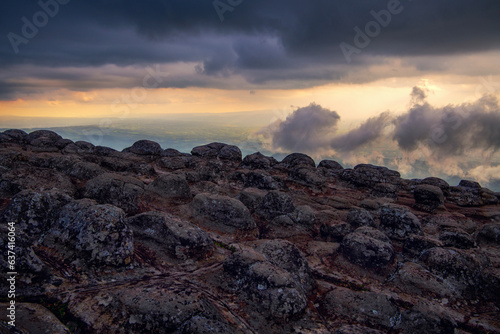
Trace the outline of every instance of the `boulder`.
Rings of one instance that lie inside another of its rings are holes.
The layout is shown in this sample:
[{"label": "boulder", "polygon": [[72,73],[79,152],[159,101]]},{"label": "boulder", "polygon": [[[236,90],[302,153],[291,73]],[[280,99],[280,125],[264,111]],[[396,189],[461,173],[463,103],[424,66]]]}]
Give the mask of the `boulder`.
[{"label": "boulder", "polygon": [[411,294],[436,296],[439,298],[451,298],[456,294],[452,287],[440,277],[432,273],[417,263],[411,262],[405,262],[399,269],[394,280],[395,285],[404,292]]},{"label": "boulder", "polygon": [[401,314],[399,309],[389,296],[382,293],[361,291],[354,291],[341,287],[337,287],[326,294],[322,302],[322,307],[327,316],[333,315],[347,317],[357,322],[366,323],[375,326],[382,326],[386,328],[395,327],[400,321]]},{"label": "boulder", "polygon": [[191,191],[189,186],[184,175],[178,174],[170,174],[164,174],[158,177],[150,184],[146,188],[146,190],[153,192],[163,197],[170,198],[191,198]]},{"label": "boulder", "polygon": [[[242,332],[228,323],[219,310],[216,302],[212,301],[210,296],[199,288],[187,283],[181,284],[165,277],[160,284],[148,281],[136,283],[132,287],[128,285],[122,285],[106,290],[92,290],[84,295],[70,296],[69,306],[74,314],[87,323],[91,325],[88,332],[93,333],[185,333],[190,328],[201,330],[187,333],[208,333],[220,330],[224,333],[234,333],[241,334]],[[210,319],[206,324],[199,323],[201,319]],[[215,326],[210,329],[209,324]]]},{"label": "boulder", "polygon": [[476,207],[486,205],[495,205],[499,203],[499,201],[494,192],[488,189],[484,188],[478,188],[468,183],[464,183],[469,187],[458,186],[454,187],[450,187],[450,195],[448,198],[448,200],[455,203],[460,206],[465,207]]},{"label": "boulder", "polygon": [[384,268],[391,263],[395,255],[395,252],[389,240],[385,234],[376,229],[369,227],[362,227],[347,235],[343,240],[341,248],[343,255],[353,263],[366,268],[376,268],[374,269]]},{"label": "boulder", "polygon": [[46,130],[38,130],[30,133],[24,138],[27,143],[33,146],[40,147],[55,147],[56,142],[63,138],[56,133],[52,131]]},{"label": "boulder", "polygon": [[354,208],[348,211],[346,222],[349,224],[355,229],[362,226],[366,226],[377,227],[377,225],[371,214],[365,209],[361,208]]},{"label": "boulder", "polygon": [[300,165],[290,169],[289,172],[290,179],[295,181],[308,187],[321,189],[322,187],[326,186],[326,180],[324,176],[322,176],[319,170],[315,168],[313,168],[308,165]]},{"label": "boulder", "polygon": [[163,168],[167,169],[174,170],[182,169],[188,167],[189,163],[189,157],[183,156],[174,156],[172,157],[164,157],[159,160],[158,161],[158,165]]},{"label": "boulder", "polygon": [[449,195],[450,191],[450,186],[446,181],[436,177],[428,177],[420,181],[420,184],[425,184],[439,187],[443,193],[446,198]]},{"label": "boulder", "polygon": [[334,171],[340,171],[344,169],[341,164],[335,161],[331,160],[323,160],[319,163],[318,168],[323,168]]},{"label": "boulder", "polygon": [[481,272],[488,264],[488,259],[481,255],[467,252],[466,251],[453,248],[440,248],[436,247],[424,251],[420,258],[422,262],[428,270],[444,279],[448,279],[459,293],[465,294],[466,298],[476,296],[481,282]]},{"label": "boulder", "polygon": [[292,213],[295,209],[292,198],[285,193],[280,192],[276,191],[269,191],[260,203],[256,211],[259,215],[269,220],[271,220],[277,216]]},{"label": "boulder", "polygon": [[310,267],[306,259],[300,250],[291,242],[283,240],[270,240],[265,242],[256,248],[257,251],[264,255],[267,261],[280,268],[288,272],[302,287],[304,291],[308,294],[311,292],[315,284]]},{"label": "boulder", "polygon": [[108,147],[102,146],[95,146],[94,149],[94,154],[101,157],[115,155],[119,155],[119,152],[114,149]]},{"label": "boulder", "polygon": [[78,153],[83,154],[81,153],[89,154],[93,153],[95,148],[95,147],[92,143],[84,141],[78,141],[74,143],[78,148]]},{"label": "boulder", "polygon": [[123,210],[109,204],[99,205],[93,200],[83,199],[68,204],[62,209],[57,221],[42,239],[41,241],[45,246],[55,248],[66,254],[73,254],[75,258],[81,259],[83,263],[93,265],[121,266],[130,263],[134,248],[133,243],[133,232],[125,223],[125,214]]},{"label": "boulder", "polygon": [[225,160],[241,162],[242,158],[242,154],[240,149],[233,145],[226,145],[228,144],[214,142],[206,145],[196,147],[192,149],[191,153],[193,156],[197,156],[205,158],[217,158]]},{"label": "boulder", "polygon": [[252,171],[243,175],[244,181],[244,187],[251,187],[260,189],[273,190],[277,190],[281,187],[272,176],[265,172]]},{"label": "boulder", "polygon": [[160,212],[147,212],[129,218],[125,221],[133,230],[135,239],[151,240],[164,249],[169,256],[182,260],[191,258],[198,259],[204,259],[211,255],[214,250],[214,243],[205,232],[195,225],[178,217],[171,214]]},{"label": "boulder", "polygon": [[371,192],[372,196],[382,198],[389,198],[397,200],[398,196],[398,189],[395,185],[387,183],[378,183],[376,184],[375,184]]},{"label": "boulder", "polygon": [[461,249],[467,249],[471,248],[476,247],[475,241],[470,234],[459,228],[448,228],[439,233],[439,238],[442,242],[445,247],[453,247]]},{"label": "boulder", "polygon": [[262,254],[250,249],[244,249],[233,254],[224,261],[224,271],[230,280],[229,285],[246,299],[256,304],[255,306],[259,311],[278,319],[287,319],[300,314],[304,312],[307,306],[307,296],[304,287],[287,271],[269,262]]},{"label": "boulder", "polygon": [[140,208],[140,198],[144,192],[144,184],[136,178],[123,176],[111,173],[104,173],[88,181],[85,186],[84,191],[84,196],[90,198],[97,200],[100,204],[111,204],[120,207],[128,213],[133,214],[138,212]]},{"label": "boulder", "polygon": [[476,189],[480,189],[482,188],[480,184],[478,182],[469,180],[461,180],[458,185],[459,186],[465,188]]},{"label": "boulder", "polygon": [[98,165],[94,163],[89,162],[85,162],[79,161],[66,170],[67,175],[74,177],[81,180],[88,180],[98,176],[106,172]]},{"label": "boulder", "polygon": [[352,226],[345,222],[335,221],[330,222],[322,224],[320,227],[320,236],[328,242],[339,242],[343,240],[345,236],[352,232],[353,230]]},{"label": "boulder", "polygon": [[295,210],[287,215],[291,218],[294,223],[305,226],[312,227],[316,221],[316,214],[315,212],[310,206],[306,205],[302,205],[295,207]]},{"label": "boulder", "polygon": [[62,208],[74,199],[66,195],[57,191],[43,192],[38,192],[26,190],[19,193],[12,199],[10,203],[0,216],[1,222],[14,222],[17,229],[23,231],[28,237],[36,239],[50,228],[52,224],[56,221]]},{"label": "boulder", "polygon": [[225,196],[209,194],[207,193],[201,193],[196,195],[190,205],[193,217],[199,222],[208,227],[225,232],[246,231],[255,229],[256,225],[248,209],[243,203],[236,199]]},{"label": "boulder", "polygon": [[8,248],[9,240],[9,232],[11,232],[10,236],[12,237],[12,227],[14,227],[15,243],[15,267],[17,271],[21,273],[21,275],[26,276],[29,274],[43,275],[47,270],[46,266],[34,252],[32,247],[36,244],[32,238],[25,234],[22,230],[17,228],[17,225],[8,225],[9,220],[5,224],[0,224],[0,232],[3,238],[0,238],[0,249],[5,250],[5,256],[0,259],[0,267],[4,273],[11,272],[8,260],[7,252],[12,249]]},{"label": "boulder", "polygon": [[161,146],[157,143],[153,141],[147,140],[140,140],[135,142],[132,146],[123,150],[123,152],[130,152],[138,155],[153,156],[160,156],[163,152]]},{"label": "boulder", "polygon": [[407,207],[398,205],[390,204],[391,205],[386,205],[381,208],[380,219],[380,227],[386,234],[392,238],[402,240],[413,234],[422,235],[421,224],[418,218]]},{"label": "boulder", "polygon": [[354,167],[354,169],[346,169],[339,175],[342,179],[355,185],[361,187],[368,187],[372,188],[375,184],[382,183],[389,183],[397,185],[400,181],[400,174],[396,171],[391,170],[385,167],[371,165],[369,164],[361,164]]},{"label": "boulder", "polygon": [[417,185],[414,190],[414,196],[417,208],[422,209],[426,211],[432,212],[441,207],[443,207],[444,203],[444,195],[440,187],[426,184],[422,185]]},{"label": "boulder", "polygon": [[278,164],[278,161],[274,158],[265,156],[259,152],[256,152],[256,153],[248,155],[244,158],[239,168],[256,169],[267,170],[272,168],[274,165]]},{"label": "boulder", "polygon": [[476,238],[479,244],[487,244],[489,243],[495,245],[500,245],[500,223],[488,223],[490,224],[485,224],[479,231]]},{"label": "boulder", "polygon": [[241,192],[238,198],[252,213],[259,207],[260,203],[263,199],[266,196],[267,192],[263,190],[255,188],[246,188],[241,191]]},{"label": "boulder", "polygon": [[424,251],[436,247],[442,247],[443,243],[440,241],[426,236],[420,235],[411,235],[404,240],[403,247],[403,252],[407,255],[413,257],[418,258],[422,255]]},{"label": "boulder", "polygon": [[24,141],[28,135],[25,131],[16,129],[10,129],[2,132],[2,134],[7,136],[11,138],[11,140],[16,142],[20,143]]},{"label": "boulder", "polygon": [[[38,304],[21,302],[17,301],[15,305],[16,310],[15,313],[15,319],[16,327],[14,328],[5,329],[4,333],[19,333],[42,334],[48,333],[55,334],[71,334],[70,330],[52,313],[46,308]],[[8,312],[3,312],[0,320],[7,322],[11,320],[4,315]],[[4,310],[8,308],[10,305],[6,303],[0,303],[0,307]],[[2,323],[0,321],[0,328],[4,328]]]},{"label": "boulder", "polygon": [[292,153],[284,158],[279,164],[288,169],[291,169],[301,165],[303,166],[307,166],[315,168],[316,166],[314,160],[310,157],[304,154],[300,153]]}]

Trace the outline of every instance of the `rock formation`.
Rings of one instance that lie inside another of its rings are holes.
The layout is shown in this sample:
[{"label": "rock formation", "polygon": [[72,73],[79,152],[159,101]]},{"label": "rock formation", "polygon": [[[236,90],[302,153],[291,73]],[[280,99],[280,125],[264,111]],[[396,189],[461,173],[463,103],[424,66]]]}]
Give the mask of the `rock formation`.
[{"label": "rock formation", "polygon": [[[18,330],[33,333],[45,328],[53,333],[454,333],[500,333],[500,196],[469,179],[454,187],[440,179],[407,180],[388,168],[364,164],[347,170],[335,161],[325,160],[316,165],[308,155],[294,153],[279,162],[258,152],[244,157],[238,147],[217,142],[197,147],[189,154],[162,148],[155,142],[142,140],[121,152],[85,142],[73,142],[47,130],[34,131],[8,130],[0,134],[0,245],[5,252],[7,245],[8,223],[16,223],[16,297]],[[2,277],[1,291],[3,310],[8,304],[6,278]],[[3,276],[11,271],[3,254],[0,263]],[[0,332],[8,328],[5,311],[0,317]]]}]

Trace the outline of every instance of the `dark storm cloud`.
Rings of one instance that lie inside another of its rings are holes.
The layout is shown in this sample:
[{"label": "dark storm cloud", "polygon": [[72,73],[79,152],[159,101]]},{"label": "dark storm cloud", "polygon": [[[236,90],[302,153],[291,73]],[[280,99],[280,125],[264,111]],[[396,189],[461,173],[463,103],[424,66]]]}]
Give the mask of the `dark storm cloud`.
[{"label": "dark storm cloud", "polygon": [[478,150],[482,152],[497,152],[500,148],[500,108],[497,98],[491,95],[487,95],[472,103],[468,103],[457,105],[450,105],[440,108],[434,107],[424,100],[412,106],[408,112],[398,117],[394,122],[395,128],[393,138],[401,149],[407,151],[414,151],[421,146],[429,148],[435,156],[459,156],[471,150]]},{"label": "dark storm cloud", "polygon": [[326,109],[313,103],[308,106],[297,109],[284,120],[276,122],[261,130],[259,134],[271,139],[272,145],[274,149],[282,149],[290,151],[314,152],[323,147],[327,144],[332,132],[336,131],[336,126],[340,118],[337,112]]},{"label": "dark storm cloud", "polygon": [[[18,45],[19,53],[15,53],[7,35],[12,32],[22,37],[23,17],[32,23],[34,15],[42,10],[37,0],[3,1],[0,5],[0,70],[12,71],[13,66],[30,64],[52,68],[63,67],[97,67],[108,64],[123,66],[194,62],[193,71],[199,78],[180,79],[169,83],[173,87],[186,85],[203,86],[207,84],[205,76],[224,78],[235,75],[241,76],[251,84],[262,85],[279,82],[289,84],[293,79],[295,87],[312,86],[322,82],[343,80],[349,71],[373,62],[370,56],[447,55],[496,49],[500,48],[500,3],[495,0],[472,1],[468,0],[418,1],[400,0],[401,13],[391,16],[390,20],[360,53],[353,55],[352,64],[348,65],[339,46],[342,42],[353,44],[356,33],[354,28],[358,27],[363,31],[368,23],[375,20],[374,14],[386,10],[389,3],[397,0],[358,1],[322,0],[308,2],[301,0],[279,0],[268,2],[261,0],[245,1],[223,14],[224,22],[220,20],[211,0],[158,0],[134,1],[130,0],[86,1],[71,0],[59,6],[57,15],[48,18],[47,24],[39,28],[36,36]],[[425,70],[430,62],[423,62],[418,65]],[[58,0],[41,0],[42,3],[53,3]],[[109,81],[108,85],[113,88],[117,81]],[[212,81],[210,85],[217,86],[217,81]]]},{"label": "dark storm cloud", "polygon": [[335,137],[331,142],[331,146],[337,151],[346,152],[355,150],[369,143],[374,141],[383,136],[384,129],[391,124],[392,117],[387,111],[378,116],[370,118],[363,123],[357,128],[350,131],[346,134]]}]

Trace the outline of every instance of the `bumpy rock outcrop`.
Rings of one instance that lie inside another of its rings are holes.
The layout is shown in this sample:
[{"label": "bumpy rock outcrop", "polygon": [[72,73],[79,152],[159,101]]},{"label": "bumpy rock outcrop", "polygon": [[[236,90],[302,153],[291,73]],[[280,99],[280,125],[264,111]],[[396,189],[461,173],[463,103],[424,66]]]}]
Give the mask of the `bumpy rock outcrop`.
[{"label": "bumpy rock outcrop", "polygon": [[196,220],[205,226],[211,228],[225,232],[230,232],[250,230],[256,228],[255,222],[246,206],[238,200],[226,196],[214,195],[205,193],[196,195],[190,205],[191,210],[193,215]]},{"label": "bumpy rock outcrop", "polygon": [[213,242],[207,234],[197,226],[180,218],[173,215],[161,212],[147,212],[129,218],[125,221],[133,230],[135,239],[143,239],[147,241],[151,240],[166,251],[169,256],[183,260],[190,258],[201,259],[208,257],[214,251],[214,246]]},{"label": "bumpy rock outcrop", "polygon": [[[55,313],[71,332],[90,333],[272,333],[500,333],[497,311],[500,307],[500,197],[471,179],[454,186],[438,178],[406,180],[399,173],[380,166],[363,164],[347,170],[333,160],[323,160],[316,169],[313,158],[294,152],[280,162],[256,152],[241,159],[241,152],[237,147],[216,142],[194,148],[191,154],[162,148],[155,142],[141,140],[123,152],[81,141],[65,139],[50,131],[7,130],[0,134],[0,230],[0,248],[16,252],[15,264],[7,255],[0,258],[2,272],[16,271],[16,298],[34,302],[34,316],[43,306]],[[19,303],[19,325],[27,325],[37,317],[25,317]],[[9,285],[2,284],[0,294],[7,297]],[[5,318],[0,318],[0,332],[6,325]],[[58,323],[46,322],[56,332]]]},{"label": "bumpy rock outcrop", "polygon": [[241,162],[242,158],[242,154],[240,149],[233,145],[229,145],[221,143],[212,143],[206,145],[195,147],[191,152],[192,155],[207,158],[216,158],[228,160],[233,161]]},{"label": "bumpy rock outcrop", "polygon": [[122,176],[117,174],[105,173],[90,180],[86,183],[85,188],[84,196],[90,198],[97,200],[100,203],[109,203],[117,206],[129,213],[136,213],[139,209],[139,203],[141,195],[144,193],[144,184],[139,180],[135,178]]},{"label": "bumpy rock outcrop", "polygon": [[93,201],[85,199],[67,204],[61,211],[58,220],[42,238],[41,243],[50,246],[55,245],[63,254],[67,254],[69,258],[81,258],[85,263],[93,265],[105,265],[120,266],[130,263],[133,252],[133,234],[130,228],[125,223],[125,213],[120,209],[109,204],[99,205]]}]

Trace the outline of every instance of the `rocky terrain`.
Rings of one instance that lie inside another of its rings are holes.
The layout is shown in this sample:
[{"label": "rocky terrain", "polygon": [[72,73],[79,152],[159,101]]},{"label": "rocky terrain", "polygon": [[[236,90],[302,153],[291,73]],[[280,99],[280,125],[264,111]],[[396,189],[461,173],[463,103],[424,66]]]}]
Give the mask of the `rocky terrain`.
[{"label": "rocky terrain", "polygon": [[307,155],[292,153],[280,162],[257,153],[244,157],[237,146],[215,143],[193,148],[190,154],[162,148],[156,143],[142,139],[122,152],[84,142],[73,142],[50,131],[40,130],[28,134],[17,129],[0,133],[0,220],[2,254],[6,254],[8,223],[16,223],[16,329],[8,329],[6,314],[9,270],[6,255],[0,259],[2,274],[0,332],[33,333],[360,333],[500,333],[500,194],[481,187],[477,182],[465,180],[455,187],[440,179],[406,180],[396,171],[374,165],[359,165],[349,170],[334,161],[323,161],[318,165]]}]

